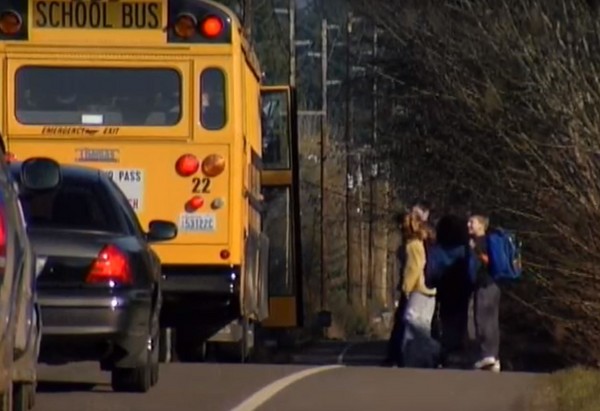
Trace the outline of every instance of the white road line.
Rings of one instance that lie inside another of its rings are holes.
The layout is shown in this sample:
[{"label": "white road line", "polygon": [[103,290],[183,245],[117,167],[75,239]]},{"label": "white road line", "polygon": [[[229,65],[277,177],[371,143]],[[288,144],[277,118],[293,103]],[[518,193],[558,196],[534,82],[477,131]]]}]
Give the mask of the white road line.
[{"label": "white road line", "polygon": [[337,363],[338,365],[342,365],[344,360],[344,357],[349,350],[353,345],[354,344],[347,344],[337,358]]},{"label": "white road line", "polygon": [[281,391],[292,384],[302,379],[319,373],[338,368],[343,368],[339,365],[331,365],[307,369],[287,376],[275,381],[256,392],[230,411],[253,411],[268,401]]}]

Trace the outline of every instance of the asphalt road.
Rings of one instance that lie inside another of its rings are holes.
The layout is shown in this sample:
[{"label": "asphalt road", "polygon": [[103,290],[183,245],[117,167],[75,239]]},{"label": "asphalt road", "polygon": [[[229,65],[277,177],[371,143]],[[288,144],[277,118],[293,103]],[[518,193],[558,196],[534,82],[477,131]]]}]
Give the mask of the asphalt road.
[{"label": "asphalt road", "polygon": [[160,383],[146,394],[114,394],[110,389],[109,374],[100,372],[96,364],[83,363],[57,367],[40,366],[40,382],[35,411],[56,411],[66,409],[86,411],[167,411],[171,409],[181,411],[248,411],[252,410],[269,411],[379,411],[404,409],[414,411],[519,411],[525,394],[530,391],[535,378],[533,374],[493,373],[455,370],[415,370],[378,367],[377,347],[368,343],[350,345],[343,343],[330,343],[314,347],[292,360],[306,365],[220,364],[188,364],[174,363],[161,365]]}]

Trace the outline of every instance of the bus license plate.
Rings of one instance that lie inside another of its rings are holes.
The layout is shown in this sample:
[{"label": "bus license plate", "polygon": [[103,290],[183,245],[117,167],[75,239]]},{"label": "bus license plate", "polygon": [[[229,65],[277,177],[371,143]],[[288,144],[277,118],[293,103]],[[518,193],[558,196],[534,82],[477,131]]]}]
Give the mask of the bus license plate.
[{"label": "bus license plate", "polygon": [[216,230],[216,218],[214,214],[181,214],[179,221],[179,229],[184,232],[212,232]]}]

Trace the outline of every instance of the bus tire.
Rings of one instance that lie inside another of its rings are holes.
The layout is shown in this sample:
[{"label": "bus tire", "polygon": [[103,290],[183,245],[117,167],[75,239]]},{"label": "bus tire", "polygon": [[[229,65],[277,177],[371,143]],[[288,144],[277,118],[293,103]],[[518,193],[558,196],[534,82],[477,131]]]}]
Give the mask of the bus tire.
[{"label": "bus tire", "polygon": [[254,345],[254,324],[248,319],[244,320],[240,319],[240,324],[243,331],[242,337],[239,341],[233,342],[214,342],[214,353],[217,362],[238,363],[243,363],[251,361],[253,357]]},{"label": "bus tire", "polygon": [[207,355],[207,342],[196,336],[192,333],[180,329],[176,331],[175,340],[175,351],[178,362],[205,362]]},{"label": "bus tire", "polygon": [[7,387],[7,388],[6,392],[1,395],[0,396],[0,411],[12,411],[13,405],[13,386],[12,382],[10,382]]},{"label": "bus tire", "polygon": [[254,322],[246,318],[242,325],[244,336],[241,342],[241,355],[243,355],[241,362],[252,362],[254,358],[256,339],[256,328]]},{"label": "bus tire", "polygon": [[246,318],[241,319],[242,327],[242,337],[239,343],[239,347],[240,351],[239,356],[241,363],[245,363],[248,359],[249,353],[249,345],[248,336],[250,325],[250,321]]},{"label": "bus tire", "polygon": [[13,403],[12,407],[12,411],[26,411],[33,408],[34,402],[35,392],[35,388],[34,384],[30,383],[20,382],[14,382],[13,385],[13,395],[12,399]]}]

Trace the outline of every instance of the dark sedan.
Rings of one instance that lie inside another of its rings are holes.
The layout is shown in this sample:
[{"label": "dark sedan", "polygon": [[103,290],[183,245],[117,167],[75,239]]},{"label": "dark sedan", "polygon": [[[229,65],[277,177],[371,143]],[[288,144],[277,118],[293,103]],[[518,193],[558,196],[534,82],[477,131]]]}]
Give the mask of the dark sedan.
[{"label": "dark sedan", "polygon": [[[174,238],[177,234],[177,226],[171,222],[156,220],[151,222],[147,233],[142,229],[134,212],[126,198],[115,184],[99,170],[75,166],[60,165],[48,159],[33,159],[20,163],[13,163],[10,168],[15,178],[20,180],[24,189],[20,196],[31,241],[36,254],[47,259],[44,268],[36,281],[43,325],[40,361],[52,364],[76,361],[99,360],[102,369],[112,371],[112,390],[145,392],[158,381],[159,355],[159,316],[161,305],[160,260],[149,244]],[[39,169],[48,168],[43,181],[39,179]],[[30,174],[33,181],[25,181],[29,169],[38,171]]]}]

